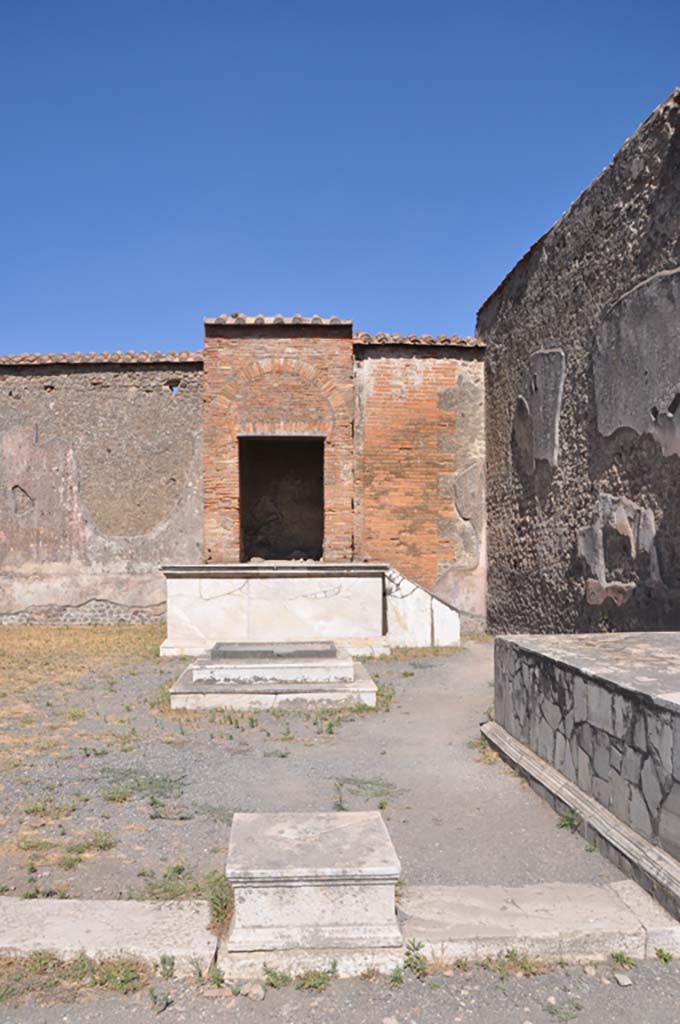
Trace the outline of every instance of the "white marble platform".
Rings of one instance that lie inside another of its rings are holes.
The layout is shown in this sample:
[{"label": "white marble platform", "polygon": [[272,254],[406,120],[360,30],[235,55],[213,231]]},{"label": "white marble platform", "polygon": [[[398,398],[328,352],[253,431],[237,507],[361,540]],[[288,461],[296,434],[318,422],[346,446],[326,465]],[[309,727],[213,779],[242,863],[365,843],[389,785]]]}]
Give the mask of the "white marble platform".
[{"label": "white marble platform", "polygon": [[228,952],[250,952],[295,949],[366,949],[400,947],[403,941],[396,917],[395,886],[400,874],[400,864],[380,812],[287,814],[236,814],[233,819],[225,874],[234,888],[234,911],[227,943]]},{"label": "white marble platform", "polygon": [[165,655],[200,655],[219,642],[267,641],[363,640],[381,643],[383,633],[383,566],[294,562],[268,562],[251,564],[164,567],[167,584],[167,638],[160,650]]},{"label": "white marble platform", "polygon": [[430,647],[457,646],[460,641],[460,623],[457,611],[383,563],[268,562],[192,565],[163,567],[167,594],[167,637],[160,648],[163,656],[194,656],[203,654],[219,642],[286,642],[332,640],[342,645],[351,654],[384,654],[396,646]]}]

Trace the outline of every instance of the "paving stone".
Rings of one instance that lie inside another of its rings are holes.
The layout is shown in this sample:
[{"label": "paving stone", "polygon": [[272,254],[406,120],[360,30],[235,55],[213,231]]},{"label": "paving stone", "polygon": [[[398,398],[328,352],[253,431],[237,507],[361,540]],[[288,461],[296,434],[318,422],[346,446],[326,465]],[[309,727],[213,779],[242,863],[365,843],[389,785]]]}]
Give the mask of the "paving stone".
[{"label": "paving stone", "polygon": [[509,948],[517,948],[535,956],[559,958],[563,956],[574,962],[608,958],[611,952],[622,950],[641,958],[645,945],[645,933],[640,921],[618,896],[604,887],[554,883],[513,888],[498,886],[443,887],[439,886],[406,887],[399,902],[404,921],[404,938],[424,942],[427,951],[452,958],[495,955]]},{"label": "paving stone", "polygon": [[108,900],[44,899],[29,901],[4,895],[0,900],[0,956],[27,956],[34,952],[47,952],[66,959],[74,957],[82,952],[93,958],[133,957],[152,964],[163,954],[174,957],[178,974],[193,974],[195,960],[206,971],[215,953],[216,939],[209,931],[210,916],[208,904],[202,901],[162,902]]}]

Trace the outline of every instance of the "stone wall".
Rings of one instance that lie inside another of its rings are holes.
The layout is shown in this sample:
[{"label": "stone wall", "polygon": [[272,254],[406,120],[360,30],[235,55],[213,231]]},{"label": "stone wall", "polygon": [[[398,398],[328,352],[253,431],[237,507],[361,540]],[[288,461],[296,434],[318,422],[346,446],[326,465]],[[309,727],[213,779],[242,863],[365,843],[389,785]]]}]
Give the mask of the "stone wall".
[{"label": "stone wall", "polygon": [[[244,556],[244,528],[253,557],[316,557],[322,537],[324,561],[387,561],[397,572],[459,610],[464,628],[480,628],[485,610],[483,350],[476,339],[353,335],[351,321],[235,317],[207,321],[203,353],[0,357],[0,622],[49,622],[146,621],[164,616],[163,564],[238,562]],[[243,462],[258,444],[271,462],[250,477],[252,508],[240,509]],[[270,471],[295,445],[303,446],[279,473]],[[290,523],[293,504],[297,529],[281,532],[280,523]],[[268,491],[267,475],[279,481]]]},{"label": "stone wall", "polygon": [[486,393],[488,559],[488,619],[493,631],[581,631],[680,628],[680,90],[654,112],[564,216],[525,256],[479,312],[478,333],[487,344]]},{"label": "stone wall", "polygon": [[387,562],[408,577],[454,605],[462,614],[467,627],[482,623],[485,611],[483,350],[449,346],[368,345],[356,347],[355,451],[356,465],[355,510],[355,543],[358,557]]},{"label": "stone wall", "polygon": [[676,638],[671,634],[651,633],[588,637],[513,637],[496,639],[495,721],[638,833],[680,859],[680,695],[677,691],[678,654]]},{"label": "stone wall", "polygon": [[76,624],[98,622],[146,622],[164,617],[165,585],[158,566],[165,561],[194,561],[201,556],[201,362],[189,356],[159,363],[137,356],[134,362],[47,361],[39,363],[5,360],[0,366],[0,624],[36,622]]}]

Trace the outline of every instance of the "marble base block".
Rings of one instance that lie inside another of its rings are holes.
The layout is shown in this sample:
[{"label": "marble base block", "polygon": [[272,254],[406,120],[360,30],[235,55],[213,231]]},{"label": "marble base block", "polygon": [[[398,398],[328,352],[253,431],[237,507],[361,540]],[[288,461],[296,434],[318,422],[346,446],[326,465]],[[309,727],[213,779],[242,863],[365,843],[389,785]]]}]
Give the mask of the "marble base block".
[{"label": "marble base block", "polygon": [[294,949],[354,949],[402,946],[402,935],[396,919],[395,886],[400,874],[400,864],[380,812],[289,814],[235,814],[233,821],[225,874],[234,888],[234,911],[227,944],[228,952],[246,952]]}]

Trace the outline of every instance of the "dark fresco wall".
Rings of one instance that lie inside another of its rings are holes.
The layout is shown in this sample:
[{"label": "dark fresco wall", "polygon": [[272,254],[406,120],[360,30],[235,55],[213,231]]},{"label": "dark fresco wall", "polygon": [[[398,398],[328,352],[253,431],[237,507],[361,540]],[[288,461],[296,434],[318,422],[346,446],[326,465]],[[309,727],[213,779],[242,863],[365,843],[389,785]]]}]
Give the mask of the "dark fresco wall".
[{"label": "dark fresco wall", "polygon": [[680,628],[680,90],[676,90],[620,149],[615,158],[553,228],[537,242],[480,310],[477,332],[486,343],[486,417],[489,627],[496,631],[582,631]]}]

